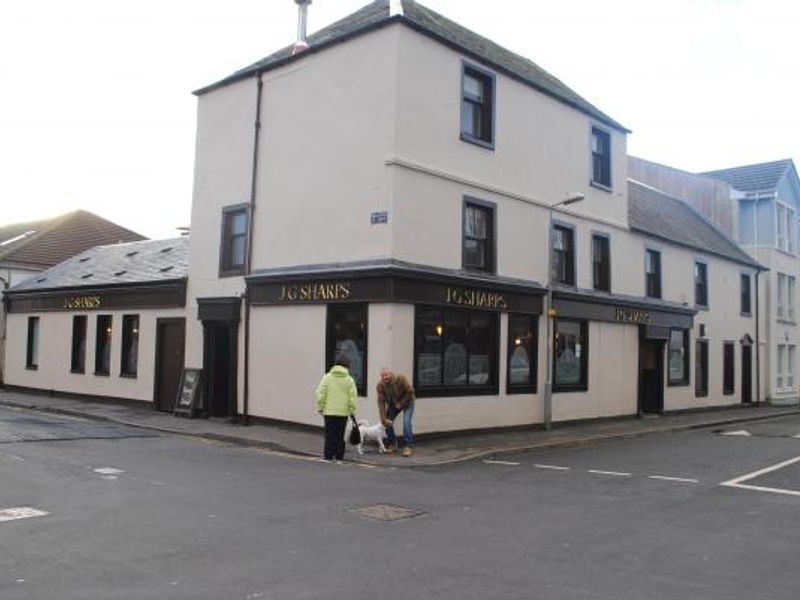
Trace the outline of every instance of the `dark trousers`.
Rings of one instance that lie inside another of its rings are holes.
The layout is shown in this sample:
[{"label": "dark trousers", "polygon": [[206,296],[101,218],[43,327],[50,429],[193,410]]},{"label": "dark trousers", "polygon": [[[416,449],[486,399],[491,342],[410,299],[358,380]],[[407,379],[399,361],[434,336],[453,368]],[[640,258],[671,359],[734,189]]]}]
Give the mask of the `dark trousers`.
[{"label": "dark trousers", "polygon": [[324,416],[325,426],[325,434],[324,457],[327,460],[337,459],[338,460],[344,460],[345,444],[344,436],[347,420],[347,416],[328,416]]}]

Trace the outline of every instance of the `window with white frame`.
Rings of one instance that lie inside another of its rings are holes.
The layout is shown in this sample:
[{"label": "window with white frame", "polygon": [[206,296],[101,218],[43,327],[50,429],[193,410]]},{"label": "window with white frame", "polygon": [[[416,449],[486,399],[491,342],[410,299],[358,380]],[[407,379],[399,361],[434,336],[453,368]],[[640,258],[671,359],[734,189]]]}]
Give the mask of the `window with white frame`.
[{"label": "window with white frame", "polygon": [[786,383],[787,387],[793,388],[795,384],[795,369],[796,349],[796,345],[789,345],[787,348],[787,356]]},{"label": "window with white frame", "polygon": [[791,208],[779,202],[776,205],[777,236],[776,243],[777,248],[784,251],[794,253],[797,247],[796,242],[796,212]]},{"label": "window with white frame", "polygon": [[784,318],[785,314],[786,281],[786,275],[782,273],[777,273],[777,298],[776,309],[778,318]]},{"label": "window with white frame", "polygon": [[786,207],[781,204],[776,204],[777,236],[777,248],[783,251],[786,241]]},{"label": "window with white frame", "polygon": [[785,360],[786,349],[786,345],[780,344],[777,347],[777,355],[776,382],[776,387],[780,389],[784,387],[784,379],[783,372]]},{"label": "window with white frame", "polygon": [[786,210],[786,238],[787,244],[785,249],[789,252],[794,253],[796,249],[796,240],[795,217],[795,211],[787,207]]},{"label": "window with white frame", "polygon": [[796,287],[795,284],[796,280],[794,276],[787,276],[787,293],[785,307],[786,305],[786,313],[787,319],[794,321],[795,317],[795,291]]}]

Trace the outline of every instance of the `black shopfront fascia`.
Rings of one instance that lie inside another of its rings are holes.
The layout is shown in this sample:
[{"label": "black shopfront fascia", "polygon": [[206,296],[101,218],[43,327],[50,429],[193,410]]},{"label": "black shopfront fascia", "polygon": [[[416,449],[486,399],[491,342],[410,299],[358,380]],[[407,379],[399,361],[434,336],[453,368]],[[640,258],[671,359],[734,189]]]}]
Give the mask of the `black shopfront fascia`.
[{"label": "black shopfront fascia", "polygon": [[436,307],[449,314],[483,314],[494,322],[492,346],[491,382],[486,385],[452,385],[420,386],[417,380],[418,367],[417,360],[418,335],[417,318],[415,313],[414,366],[414,380],[417,396],[470,396],[498,394],[500,340],[499,313],[506,312],[521,314],[540,315],[542,311],[542,298],[546,291],[537,284],[493,276],[474,276],[416,268],[411,270],[393,266],[361,270],[326,271],[322,273],[253,275],[247,278],[248,292],[253,306],[391,302],[415,305],[417,310]]}]

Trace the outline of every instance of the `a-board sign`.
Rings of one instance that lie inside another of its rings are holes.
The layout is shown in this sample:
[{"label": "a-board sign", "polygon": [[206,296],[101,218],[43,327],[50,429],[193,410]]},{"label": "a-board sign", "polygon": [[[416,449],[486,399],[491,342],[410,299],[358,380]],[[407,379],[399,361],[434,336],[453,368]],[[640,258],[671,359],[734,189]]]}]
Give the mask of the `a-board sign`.
[{"label": "a-board sign", "polygon": [[174,415],[181,416],[193,417],[198,404],[198,399],[201,392],[200,382],[202,370],[194,368],[185,368],[182,373],[174,410]]}]

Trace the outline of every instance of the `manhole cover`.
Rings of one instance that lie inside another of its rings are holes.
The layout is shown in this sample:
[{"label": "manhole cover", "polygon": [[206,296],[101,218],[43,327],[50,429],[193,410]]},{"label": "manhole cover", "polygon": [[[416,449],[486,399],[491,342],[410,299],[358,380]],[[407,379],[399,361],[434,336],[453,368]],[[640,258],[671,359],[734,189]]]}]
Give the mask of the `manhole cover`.
[{"label": "manhole cover", "polygon": [[424,511],[416,510],[400,506],[385,504],[376,504],[353,509],[355,513],[364,518],[379,521],[393,521],[412,518],[425,514]]}]

